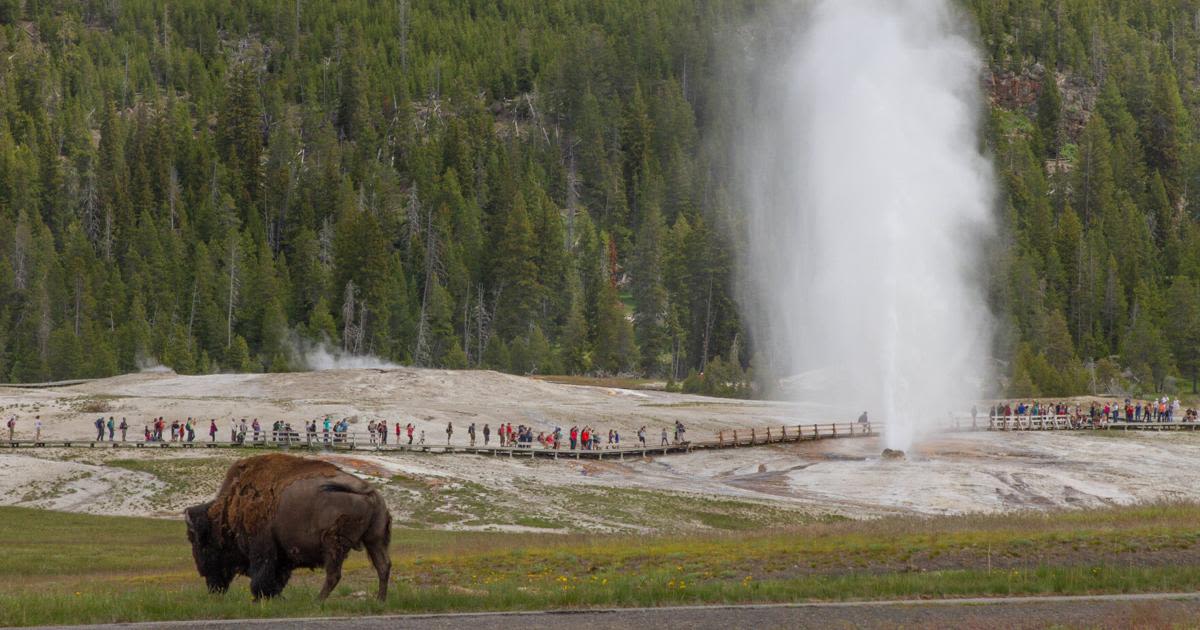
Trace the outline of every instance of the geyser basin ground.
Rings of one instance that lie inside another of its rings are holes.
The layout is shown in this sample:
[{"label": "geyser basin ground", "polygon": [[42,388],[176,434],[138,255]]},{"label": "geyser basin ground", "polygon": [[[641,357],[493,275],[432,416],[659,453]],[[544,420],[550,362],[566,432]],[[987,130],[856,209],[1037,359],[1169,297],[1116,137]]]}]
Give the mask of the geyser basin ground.
[{"label": "geyser basin ground", "polygon": [[[1200,436],[1187,433],[1030,432],[990,433],[946,433],[907,451],[905,460],[883,460],[880,439],[839,440],[704,452],[639,461],[580,462],[414,454],[380,457],[363,452],[334,459],[384,483],[399,521],[428,528],[556,531],[669,531],[678,527],[729,528],[788,523],[831,514],[857,518],[899,513],[944,514],[1100,506],[1166,499],[1200,499]],[[49,436],[88,436],[97,405],[106,406],[105,415],[126,416],[138,430],[147,417],[257,416],[268,425],[277,418],[305,418],[321,413],[367,417],[418,420],[430,440],[443,439],[445,422],[455,422],[455,442],[465,442],[465,424],[508,420],[548,427],[588,422],[603,431],[617,426],[629,440],[638,426],[649,424],[652,441],[660,427],[680,419],[694,438],[717,430],[830,420],[831,412],[823,408],[556,384],[486,372],[401,369],[397,370],[349,370],[319,373],[185,377],[166,374],[134,375],[52,390],[0,389],[0,414],[19,413],[19,431],[32,431],[32,414],[41,413]],[[0,452],[0,503],[82,512],[178,517],[180,508],[213,492],[233,454],[183,451],[79,449]]]}]

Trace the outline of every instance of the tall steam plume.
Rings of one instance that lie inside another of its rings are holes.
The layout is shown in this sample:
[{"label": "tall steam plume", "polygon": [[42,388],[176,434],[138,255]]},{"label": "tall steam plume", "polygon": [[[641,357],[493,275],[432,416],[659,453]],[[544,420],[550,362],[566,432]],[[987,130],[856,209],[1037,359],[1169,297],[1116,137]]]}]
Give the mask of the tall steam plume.
[{"label": "tall steam plume", "polygon": [[737,152],[748,214],[743,304],[767,363],[794,397],[832,401],[848,412],[870,411],[873,420],[885,421],[888,447],[907,449],[924,426],[971,405],[985,381],[991,324],[981,287],[980,266],[984,241],[992,232],[992,171],[980,148],[980,60],[962,15],[945,0],[820,0],[805,7],[802,23],[782,54],[755,64],[760,74],[751,119]]}]

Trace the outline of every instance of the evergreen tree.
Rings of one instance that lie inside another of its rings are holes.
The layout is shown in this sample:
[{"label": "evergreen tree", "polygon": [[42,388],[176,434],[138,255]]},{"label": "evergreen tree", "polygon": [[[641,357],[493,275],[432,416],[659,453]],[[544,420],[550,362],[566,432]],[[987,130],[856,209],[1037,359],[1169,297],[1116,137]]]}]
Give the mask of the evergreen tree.
[{"label": "evergreen tree", "polygon": [[666,322],[668,306],[668,295],[662,279],[662,245],[665,241],[666,229],[657,207],[652,206],[648,209],[638,236],[632,269],[632,292],[635,308],[634,322],[637,342],[642,354],[641,370],[649,374],[661,373],[663,365],[660,357],[667,349],[667,337]]},{"label": "evergreen tree", "polygon": [[518,192],[507,214],[498,239],[494,264],[498,276],[503,279],[500,287],[501,297],[497,310],[497,331],[506,335],[513,335],[523,332],[532,322],[538,297],[537,270],[534,258],[533,235],[523,196]]},{"label": "evergreen tree", "polygon": [[1062,107],[1061,95],[1058,87],[1056,73],[1048,68],[1043,77],[1037,100],[1037,123],[1045,156],[1052,158],[1058,158],[1061,145]]},{"label": "evergreen tree", "polygon": [[619,374],[629,370],[638,363],[638,350],[635,343],[632,327],[615,288],[611,283],[603,283],[596,296],[597,319],[595,337],[594,366],[604,373]]}]

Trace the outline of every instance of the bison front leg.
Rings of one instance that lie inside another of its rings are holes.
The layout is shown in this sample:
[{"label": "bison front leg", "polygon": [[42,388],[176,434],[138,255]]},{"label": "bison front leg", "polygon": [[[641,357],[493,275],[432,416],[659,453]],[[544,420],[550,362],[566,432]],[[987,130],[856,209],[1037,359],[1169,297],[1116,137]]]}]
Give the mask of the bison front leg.
[{"label": "bison front leg", "polygon": [[326,578],[322,589],[319,594],[318,599],[325,600],[340,581],[342,565],[347,554],[347,551],[339,546],[328,548],[326,552],[324,567]]},{"label": "bison front leg", "polygon": [[267,545],[265,544],[252,555],[248,573],[251,580],[250,585],[251,593],[255,600],[274,597],[280,595],[290,576],[290,571],[280,565],[277,551],[273,544]]}]

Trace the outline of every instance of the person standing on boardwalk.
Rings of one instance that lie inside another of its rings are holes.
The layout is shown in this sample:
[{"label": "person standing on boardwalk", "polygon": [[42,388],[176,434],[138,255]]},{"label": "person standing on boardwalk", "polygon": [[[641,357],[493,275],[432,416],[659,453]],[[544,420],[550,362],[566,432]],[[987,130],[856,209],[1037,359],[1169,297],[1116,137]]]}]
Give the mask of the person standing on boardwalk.
[{"label": "person standing on boardwalk", "polygon": [[11,416],[6,425],[8,430],[8,439],[11,443],[14,439],[14,434],[17,422],[17,416]]},{"label": "person standing on boardwalk", "polygon": [[471,447],[475,447],[476,431],[475,422],[471,422],[468,428],[469,442]]},{"label": "person standing on boardwalk", "polygon": [[215,442],[215,438],[217,434],[218,430],[215,419],[210,419],[210,427],[209,431],[210,435],[210,442]]},{"label": "person standing on boardwalk", "polygon": [[491,431],[488,423],[485,424],[482,430],[484,442],[484,446],[487,446],[489,444]]},{"label": "person standing on boardwalk", "polygon": [[407,423],[407,444],[412,446],[413,441],[415,426],[411,423]]},{"label": "person standing on boardwalk", "polygon": [[664,426],[661,433],[661,445],[664,446],[668,445],[668,433],[666,428]]},{"label": "person standing on boardwalk", "polygon": [[[187,433],[187,442],[190,443],[194,441],[195,435],[193,420],[189,417],[185,425],[185,429]],[[122,436],[122,441],[124,441],[126,424],[123,417],[121,426]]]},{"label": "person standing on boardwalk", "polygon": [[96,419],[94,423],[97,433],[96,441],[103,441],[104,431],[104,420],[102,417]]},{"label": "person standing on boardwalk", "polygon": [[110,442],[114,440],[115,426],[115,418],[110,416],[107,422],[106,426],[108,433],[108,438]]},{"label": "person standing on boardwalk", "polygon": [[451,444],[450,443],[453,432],[452,422],[448,422],[447,426],[445,431],[447,436],[447,445]]},{"label": "person standing on boardwalk", "polygon": [[35,416],[35,442],[41,442],[41,437],[42,421],[40,420],[40,416]]},{"label": "person standing on boardwalk", "polygon": [[123,417],[119,427],[122,437],[122,442],[126,442],[127,431],[129,426],[125,417]]},{"label": "person standing on boardwalk", "polygon": [[386,420],[383,420],[378,423],[377,427],[379,431],[381,443],[385,446],[387,444],[388,432],[388,428]]}]

